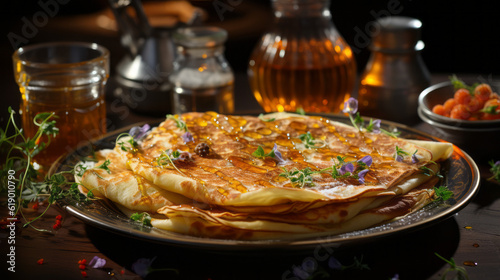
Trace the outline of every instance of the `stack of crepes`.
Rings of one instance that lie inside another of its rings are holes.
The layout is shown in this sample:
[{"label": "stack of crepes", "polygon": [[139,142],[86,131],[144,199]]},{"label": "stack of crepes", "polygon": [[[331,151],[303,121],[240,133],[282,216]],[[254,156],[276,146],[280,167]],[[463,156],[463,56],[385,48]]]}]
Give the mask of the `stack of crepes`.
[{"label": "stack of crepes", "polygon": [[[451,155],[452,145],[448,143],[401,139],[378,132],[370,132],[321,117],[284,113],[269,114],[264,116],[229,116],[208,112],[170,116],[158,126],[145,133],[136,133],[117,139],[114,150],[102,150],[97,153],[99,162],[77,179],[84,193],[90,190],[97,197],[108,199],[119,206],[127,214],[147,212],[153,217],[151,223],[154,227],[178,233],[201,237],[246,240],[278,239],[287,240],[338,234],[368,228],[403,216],[422,207],[433,200],[433,188],[438,181],[439,161],[445,160]],[[101,168],[105,161],[108,168]]]}]

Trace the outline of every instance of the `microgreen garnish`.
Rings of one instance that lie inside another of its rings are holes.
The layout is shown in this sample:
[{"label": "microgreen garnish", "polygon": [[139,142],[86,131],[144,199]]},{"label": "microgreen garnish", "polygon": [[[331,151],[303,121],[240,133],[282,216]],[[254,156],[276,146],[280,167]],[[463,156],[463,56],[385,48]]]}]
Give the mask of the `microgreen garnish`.
[{"label": "microgreen garnish", "polygon": [[184,173],[178,169],[174,162],[175,161],[185,161],[190,160],[192,159],[192,155],[188,152],[181,151],[179,150],[173,151],[169,149],[165,150],[165,152],[164,150],[156,160],[157,165],[159,166],[172,165],[177,171],[183,175],[184,175]]},{"label": "microgreen garnish", "polygon": [[474,95],[475,89],[479,84],[480,83],[474,83],[474,84],[470,86],[460,79],[455,75],[454,75],[450,77],[449,77],[451,82],[454,87],[454,89],[455,91],[462,88],[467,89],[472,96]]},{"label": "microgreen garnish", "polygon": [[88,168],[88,167],[82,164],[77,164],[75,167],[75,171],[77,176],[80,177],[82,177],[85,172]]},{"label": "microgreen garnish", "polygon": [[454,259],[452,258],[449,260],[441,256],[437,253],[435,252],[436,256],[450,265],[450,267],[443,272],[441,279],[443,280],[447,279],[447,274],[450,273],[455,273],[454,278],[452,279],[465,280],[469,279],[466,269],[462,267],[456,265]]},{"label": "microgreen garnish", "polygon": [[312,175],[316,173],[317,172],[312,171],[309,167],[299,170],[295,169],[290,171],[283,167],[282,166],[283,173],[279,174],[280,177],[284,177],[288,179],[289,179],[293,186],[297,187],[302,188],[308,185],[310,186],[314,186],[313,182]]},{"label": "microgreen garnish", "polygon": [[300,107],[296,109],[296,113],[301,115],[305,115],[306,114],[305,110],[301,107]]},{"label": "microgreen garnish", "polygon": [[401,162],[404,160],[404,156],[409,155],[408,153],[400,148],[396,145],[395,150],[396,148],[395,159],[396,161]]},{"label": "microgreen garnish", "polygon": [[177,128],[184,131],[185,132],[189,131],[188,130],[186,123],[178,118],[178,116],[176,115],[167,114],[166,116],[167,120],[173,120],[175,123]]},{"label": "microgreen garnish", "polygon": [[109,159],[106,159],[102,164],[96,167],[97,168],[105,170],[109,175],[111,172],[111,171],[108,166],[112,163],[110,161]]},{"label": "microgreen garnish", "polygon": [[369,171],[368,167],[372,164],[373,160],[371,156],[367,155],[357,161],[345,162],[345,157],[337,156],[337,163],[330,167],[320,170],[319,173],[329,173],[334,179],[347,178],[352,178],[357,179],[360,184],[365,184],[365,176]]},{"label": "microgreen garnish", "polygon": [[[127,152],[131,152],[133,153],[138,150],[137,149],[139,146],[138,142],[136,142],[132,136],[131,138],[129,133],[121,133],[116,139],[116,143],[122,151]],[[120,141],[118,141],[122,139],[127,137],[129,137],[129,139]]]},{"label": "microgreen garnish", "polygon": [[141,213],[133,213],[130,218],[131,220],[139,222],[143,225],[146,226],[152,226],[151,223],[151,216],[147,212],[143,212]]},{"label": "microgreen garnish", "polygon": [[271,118],[265,119],[264,117],[266,116],[263,114],[259,114],[258,118],[263,121],[266,122],[271,122],[276,120],[276,118]]},{"label": "microgreen garnish", "polygon": [[300,170],[295,169],[290,171],[285,168],[281,168],[285,171],[278,176],[289,178],[293,186],[302,187],[309,185],[310,186],[314,186],[312,175],[324,173],[328,174],[335,179],[341,179],[352,178],[357,179],[360,184],[365,184],[365,176],[369,171],[368,167],[372,164],[373,158],[368,155],[359,160],[346,162],[345,157],[337,156],[337,163],[330,167],[315,171],[308,168]]},{"label": "microgreen garnish", "polygon": [[315,139],[309,131],[307,133],[299,135],[299,139],[300,139],[307,149],[312,149],[321,148],[325,146],[325,142],[321,140],[317,139]]},{"label": "microgreen garnish", "polygon": [[437,197],[437,201],[438,200],[446,201],[454,196],[453,192],[449,190],[446,186],[440,186],[438,187],[434,187],[435,196]]},{"label": "microgreen garnish", "polygon": [[[149,134],[150,130],[150,125],[146,124],[141,127],[137,126],[131,128],[128,133],[123,133],[117,136],[116,141],[117,146],[119,146],[122,151],[135,153],[137,150],[139,146],[139,142],[141,141]],[[128,137],[130,138],[124,141],[118,141],[122,138],[126,138],[124,137]]]},{"label": "microgreen garnish", "polygon": [[495,180],[498,182],[500,182],[500,160],[495,162],[494,160],[490,160],[489,163],[490,167],[491,165],[490,171],[493,175],[489,178],[486,180],[492,181],[490,180]]},{"label": "microgreen garnish", "polygon": [[[2,182],[0,186],[0,191],[3,193],[11,192],[11,186],[15,185],[15,200],[8,205],[9,215],[13,217],[19,214],[25,222],[24,227],[30,226],[36,230],[49,232],[48,230],[36,228],[31,224],[45,214],[52,204],[60,200],[66,199],[70,199],[74,201],[84,202],[89,198],[79,192],[77,183],[69,182],[65,175],[69,174],[74,175],[75,171],[65,171],[47,176],[41,181],[40,174],[34,167],[33,157],[45,149],[50,143],[52,138],[57,136],[59,132],[54,119],[58,117],[51,113],[41,113],[36,115],[33,122],[38,128],[32,138],[26,137],[23,130],[18,127],[14,118],[15,113],[9,106],[8,111],[10,115],[6,124],[5,130],[0,129],[0,142],[2,158],[5,158],[5,163],[1,165],[0,175]],[[37,206],[41,200],[48,200],[48,205],[40,215],[28,221],[24,215],[23,210],[30,202],[34,202]],[[7,133],[13,129],[13,134],[9,136]]]},{"label": "microgreen garnish", "polygon": [[252,156],[263,159],[267,157],[270,157],[275,159],[281,162],[284,161],[281,153],[277,148],[277,144],[274,144],[274,146],[272,150],[268,153],[266,154],[262,146],[258,146],[257,150],[252,153]]},{"label": "microgreen garnish", "polygon": [[370,119],[369,123],[366,127],[365,129],[370,132],[376,133],[380,133],[381,131],[380,124],[381,126],[381,120],[377,119],[376,120]]},{"label": "microgreen garnish", "polygon": [[363,129],[369,132],[376,133],[383,133],[391,137],[396,138],[398,137],[400,133],[395,131],[396,132],[391,132],[384,129],[380,128],[381,121],[377,119],[377,120],[370,119],[369,124],[364,128],[364,121],[359,112],[358,111],[358,103],[357,99],[350,97],[344,104],[344,109],[341,111],[348,114],[352,124],[358,131],[362,131]]},{"label": "microgreen garnish", "polygon": [[[441,175],[439,171],[437,172],[436,172],[428,167],[426,166],[422,166],[418,169],[420,169],[424,175],[429,176],[436,176],[441,179],[444,178],[442,174]],[[436,164],[434,161],[430,161],[429,163]]]},{"label": "microgreen garnish", "polygon": [[489,114],[494,115],[500,114],[497,111],[498,105],[491,105],[493,106],[489,106],[484,108],[478,111],[481,112]]}]

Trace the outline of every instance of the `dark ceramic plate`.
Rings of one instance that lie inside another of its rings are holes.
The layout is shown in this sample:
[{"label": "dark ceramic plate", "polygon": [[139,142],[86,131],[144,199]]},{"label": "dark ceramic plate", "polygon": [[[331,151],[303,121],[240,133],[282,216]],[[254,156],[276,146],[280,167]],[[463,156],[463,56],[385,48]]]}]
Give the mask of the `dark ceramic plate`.
[{"label": "dark ceramic plate", "polygon": [[[149,241],[176,246],[215,250],[234,250],[271,249],[303,250],[325,246],[339,246],[346,243],[366,241],[424,227],[447,218],[465,207],[478,190],[480,177],[478,168],[472,159],[455,145],[451,158],[442,164],[444,179],[443,184],[453,191],[454,197],[445,202],[440,201],[431,203],[419,211],[410,214],[400,219],[382,225],[343,234],[293,241],[274,240],[256,241],[221,240],[220,239],[200,238],[174,233],[159,229],[141,226],[137,222],[132,222],[113,205],[105,200],[84,204],[72,202],[66,202],[63,206],[69,213],[91,225],[120,234]],[[67,170],[76,164],[82,157],[90,154],[93,150],[114,147],[116,137],[125,129],[108,134],[99,140],[78,149],[63,159],[55,171]],[[399,130],[402,138],[436,141],[442,140],[399,124],[384,121],[381,126],[388,130],[395,128]],[[329,115],[327,117],[335,121],[349,123],[349,119],[343,116]]]}]

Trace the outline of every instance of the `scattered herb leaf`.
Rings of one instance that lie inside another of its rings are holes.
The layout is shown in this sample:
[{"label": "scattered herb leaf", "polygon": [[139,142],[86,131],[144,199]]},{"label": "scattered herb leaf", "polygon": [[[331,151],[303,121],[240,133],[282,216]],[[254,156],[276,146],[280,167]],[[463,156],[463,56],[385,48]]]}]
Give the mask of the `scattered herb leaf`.
[{"label": "scattered herb leaf", "polygon": [[139,222],[143,225],[146,226],[152,226],[151,223],[151,216],[147,212],[143,212],[141,213],[133,213],[130,218],[131,220]]},{"label": "scattered herb leaf", "polygon": [[448,273],[455,273],[453,280],[454,279],[461,280],[465,280],[469,279],[466,269],[462,267],[456,265],[454,259],[452,258],[449,260],[441,256],[437,253],[435,253],[436,256],[450,265],[450,267],[445,270],[440,280],[444,280],[448,278],[447,277]]},{"label": "scattered herb leaf", "polygon": [[446,186],[440,186],[438,187],[434,187],[435,196],[437,197],[437,201],[438,200],[446,201],[454,196],[453,192],[449,190]]}]

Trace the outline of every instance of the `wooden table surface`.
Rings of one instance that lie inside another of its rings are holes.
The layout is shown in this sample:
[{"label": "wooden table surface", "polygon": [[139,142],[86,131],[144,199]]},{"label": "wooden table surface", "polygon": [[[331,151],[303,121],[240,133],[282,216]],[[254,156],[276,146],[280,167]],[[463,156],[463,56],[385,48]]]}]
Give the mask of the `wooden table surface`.
[{"label": "wooden table surface", "polygon": [[[448,259],[453,258],[457,265],[465,268],[470,279],[498,279],[500,272],[500,186],[483,179],[490,176],[488,159],[475,160],[481,171],[481,186],[479,192],[465,208],[444,221],[421,228],[360,243],[332,247],[328,253],[345,265],[351,264],[356,259],[367,265],[371,270],[349,270],[339,271],[330,269],[326,260],[317,257],[317,252],[311,251],[266,250],[217,252],[199,248],[176,247],[138,239],[87,225],[58,207],[51,207],[35,226],[49,229],[54,223],[57,215],[62,215],[62,227],[53,234],[42,233],[30,228],[18,228],[14,235],[15,273],[7,270],[11,245],[7,243],[10,232],[7,228],[0,231],[1,279],[83,279],[78,262],[83,259],[90,261],[95,255],[106,260],[105,268],[95,269],[87,266],[85,270],[88,279],[141,279],[133,272],[132,264],[144,258],[152,260],[151,267],[157,269],[167,269],[148,273],[147,279],[299,279],[292,274],[293,269],[313,260],[315,272],[323,271],[329,274],[329,279],[389,279],[398,274],[400,279],[439,279],[449,265],[435,256],[435,252]],[[108,116],[117,128],[139,121],[151,121],[151,117],[137,115],[130,111],[123,118],[123,111],[112,112],[108,110]],[[253,100],[237,97],[237,109],[256,108]],[[432,127],[421,122],[412,127],[425,132],[436,135]],[[500,160],[500,152],[492,150],[491,159]],[[43,258],[43,264],[36,263]],[[237,88],[237,92],[246,90]]]}]

